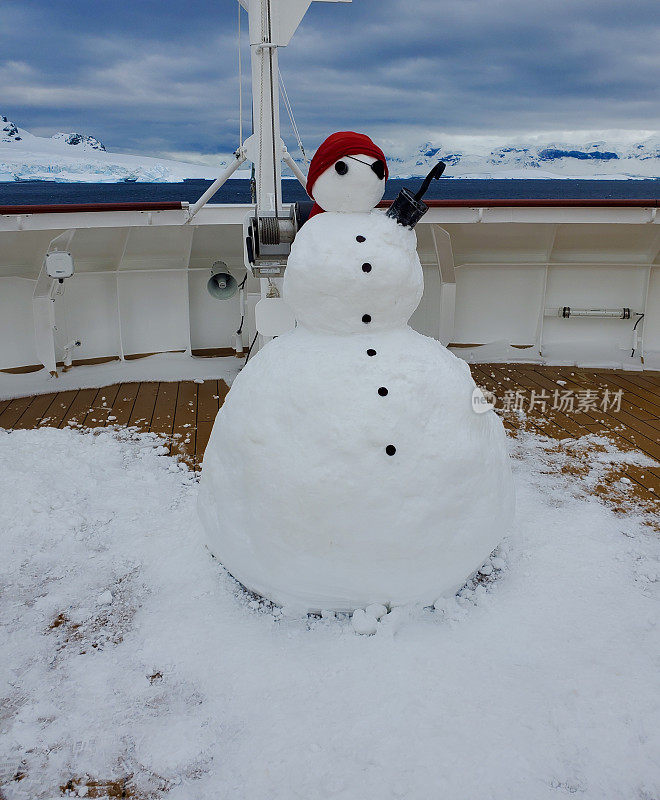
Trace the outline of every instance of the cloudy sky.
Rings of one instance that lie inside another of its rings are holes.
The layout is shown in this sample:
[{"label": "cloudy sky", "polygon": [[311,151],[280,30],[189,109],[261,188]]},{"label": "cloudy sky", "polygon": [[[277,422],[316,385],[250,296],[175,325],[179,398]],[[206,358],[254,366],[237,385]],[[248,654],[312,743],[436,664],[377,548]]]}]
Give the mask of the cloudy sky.
[{"label": "cloudy sky", "polygon": [[[542,132],[624,130],[631,134],[660,129],[660,0],[353,0],[352,4],[314,3],[290,45],[280,52],[280,66],[305,144],[312,151],[329,132],[348,128],[363,131],[397,151],[449,136],[518,137]],[[235,0],[0,0],[0,112],[38,136],[74,130],[100,137],[109,150],[200,160],[235,149],[238,137],[237,14]],[[283,114],[283,135],[292,152],[295,147]],[[244,70],[250,54],[244,45]]]}]

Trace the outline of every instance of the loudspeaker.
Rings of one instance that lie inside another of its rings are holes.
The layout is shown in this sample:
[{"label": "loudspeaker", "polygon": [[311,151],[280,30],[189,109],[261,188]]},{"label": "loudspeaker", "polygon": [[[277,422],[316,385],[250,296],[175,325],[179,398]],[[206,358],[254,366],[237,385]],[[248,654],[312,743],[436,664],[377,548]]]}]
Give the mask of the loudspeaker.
[{"label": "loudspeaker", "polygon": [[223,262],[215,262],[212,269],[212,274],[207,283],[207,290],[212,297],[216,299],[223,300],[229,299],[235,295],[238,289],[238,285],[236,280],[231,274],[227,272],[227,265]]}]

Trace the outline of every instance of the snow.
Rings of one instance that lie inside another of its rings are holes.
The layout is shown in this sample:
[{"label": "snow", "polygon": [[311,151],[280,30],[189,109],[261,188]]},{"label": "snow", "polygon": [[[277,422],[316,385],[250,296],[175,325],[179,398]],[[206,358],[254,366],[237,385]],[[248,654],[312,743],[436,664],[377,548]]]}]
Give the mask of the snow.
[{"label": "snow", "polygon": [[[136,179],[140,182],[179,182],[186,178],[215,179],[223,172],[231,156],[218,154],[218,163],[214,166],[190,163],[138,155],[107,152],[95,137],[59,133],[51,137],[37,137],[1,116],[0,121],[4,120],[4,128],[0,127],[0,180],[33,179],[67,182],[122,182],[125,178]],[[233,178],[250,178],[249,171],[242,170],[234,173]],[[10,128],[17,133],[1,133]]]},{"label": "snow", "polygon": [[479,345],[456,345],[448,347],[452,352],[469,363],[536,363],[551,366],[576,365],[584,368],[607,369],[620,369],[638,371],[642,369],[652,370],[660,368],[660,356],[646,350],[643,365],[639,353],[632,359],[630,346],[597,342],[576,342],[566,341],[556,344],[544,342],[542,356],[537,345],[519,346],[513,345],[504,339]]},{"label": "snow", "polygon": [[578,131],[553,131],[509,136],[495,135],[453,135],[439,131],[433,133],[429,141],[416,148],[411,148],[409,140],[379,142],[386,152],[391,174],[400,177],[425,175],[440,159],[448,164],[446,177],[481,179],[495,178],[502,179],[635,179],[660,177],[660,134],[656,131]]},{"label": "snow", "polygon": [[380,604],[371,604],[366,607],[365,612],[367,615],[379,620],[388,613],[388,609],[384,605]]},{"label": "snow", "polygon": [[368,615],[364,609],[358,609],[355,609],[351,617],[351,623],[354,630],[357,634],[366,635],[372,635],[376,633],[378,629],[378,621],[375,617]]},{"label": "snow", "polygon": [[[660,791],[658,682],[660,545],[641,511],[616,514],[561,469],[575,463],[575,442],[554,443],[527,433],[511,443],[518,501],[516,523],[497,558],[495,574],[432,608],[393,609],[372,636],[357,636],[345,614],[303,619],[281,614],[241,590],[203,548],[195,511],[197,484],[189,471],[169,469],[174,459],[158,453],[154,435],[44,429],[0,433],[0,513],[2,541],[0,627],[3,710],[0,742],[0,791],[7,800],[52,800],[69,780],[79,796],[95,782],[127,781],[135,797],[163,796],[173,800],[329,798],[376,800],[424,800],[429,797],[554,798],[575,794],[588,800],[656,797]],[[609,465],[636,459],[609,446],[592,462],[592,442],[581,441],[592,484]],[[110,606],[97,605],[105,591],[114,595]]]},{"label": "snow", "polygon": [[18,397],[79,389],[99,387],[121,382],[142,381],[168,381],[193,380],[198,383],[203,383],[204,379],[222,379],[230,386],[244,361],[235,357],[194,358],[184,353],[164,353],[126,361],[117,360],[96,365],[80,365],[67,372],[60,372],[56,379],[45,369],[23,374],[0,373],[0,400]]},{"label": "snow", "polygon": [[[660,177],[660,136],[657,131],[596,131],[545,132],[506,137],[453,135],[440,131],[433,133],[429,141],[416,147],[409,140],[378,140],[385,151],[391,177],[423,176],[441,159],[449,165],[445,176],[454,178],[551,179],[635,179]],[[231,159],[231,153],[217,153],[217,166],[139,155],[105,152],[96,137],[77,134],[56,134],[52,137],[36,137],[0,115],[0,180],[11,181],[15,178],[81,182],[117,182],[127,178],[151,182],[176,182],[188,178],[216,179]],[[250,178],[249,169],[235,172],[233,178]]]},{"label": "snow", "polygon": [[97,603],[100,605],[108,605],[112,603],[113,597],[112,593],[108,590],[104,591],[97,599]]},{"label": "snow", "polygon": [[[329,212],[314,216],[300,231],[291,248],[282,293],[299,326],[265,345],[237,377],[213,427],[204,460],[199,507],[210,551],[248,588],[282,605],[313,611],[350,611],[373,604],[432,603],[442,594],[453,594],[489,555],[510,527],[514,501],[503,427],[493,410],[475,415],[471,401],[476,388],[468,367],[434,339],[420,335],[406,324],[423,296],[423,278],[414,232],[377,211],[367,213]],[[362,633],[371,633],[375,621],[359,614],[355,623]]]}]

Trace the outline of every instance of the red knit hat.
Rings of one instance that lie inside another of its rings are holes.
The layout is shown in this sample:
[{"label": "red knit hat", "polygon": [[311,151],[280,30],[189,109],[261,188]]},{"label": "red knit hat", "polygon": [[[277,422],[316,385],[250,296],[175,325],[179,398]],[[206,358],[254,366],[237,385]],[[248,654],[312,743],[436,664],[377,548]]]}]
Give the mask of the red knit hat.
[{"label": "red knit hat", "polygon": [[[335,132],[327,138],[318,148],[310,164],[306,186],[307,193],[313,200],[313,187],[318,177],[337,161],[345,156],[364,154],[383,161],[386,181],[389,174],[384,152],[366,135],[350,131]],[[309,217],[324,211],[319,205],[315,203]]]}]

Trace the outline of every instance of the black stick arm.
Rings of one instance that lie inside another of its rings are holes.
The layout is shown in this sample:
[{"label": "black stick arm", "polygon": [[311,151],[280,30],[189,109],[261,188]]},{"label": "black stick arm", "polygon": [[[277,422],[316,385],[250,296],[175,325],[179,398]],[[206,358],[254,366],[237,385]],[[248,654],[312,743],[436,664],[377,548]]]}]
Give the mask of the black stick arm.
[{"label": "black stick arm", "polygon": [[438,162],[429,173],[423,182],[420,188],[414,196],[416,200],[421,200],[428,189],[432,180],[440,178],[446,168],[446,164],[443,162]]}]

